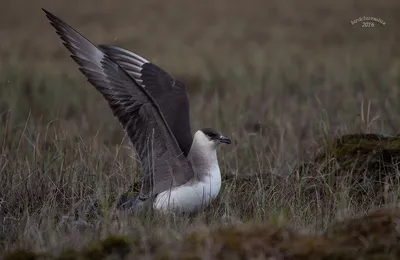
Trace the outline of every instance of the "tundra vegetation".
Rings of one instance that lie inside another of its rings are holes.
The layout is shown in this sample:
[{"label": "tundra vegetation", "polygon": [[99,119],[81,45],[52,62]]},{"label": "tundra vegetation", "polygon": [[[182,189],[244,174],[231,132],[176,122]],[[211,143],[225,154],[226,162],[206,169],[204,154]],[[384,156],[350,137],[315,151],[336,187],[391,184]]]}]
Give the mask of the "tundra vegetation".
[{"label": "tundra vegetation", "polygon": [[[0,256],[7,259],[202,259],[398,259],[400,255],[398,221],[400,137],[400,29],[400,6],[397,1],[338,1],[327,3],[315,0],[300,1],[218,0],[193,1],[173,0],[167,1],[89,0],[83,1],[2,1],[0,19]],[[234,143],[217,151],[224,182],[220,195],[207,210],[188,216],[132,215],[116,210],[121,196],[136,192],[140,183],[140,165],[121,127],[98,92],[84,79],[44,16],[41,7],[46,8],[79,30],[93,42],[113,44],[129,49],[152,61],[186,83],[191,99],[192,130],[207,126],[215,127],[231,137]],[[364,16],[375,17],[374,27],[363,27],[363,22],[351,22]]]}]

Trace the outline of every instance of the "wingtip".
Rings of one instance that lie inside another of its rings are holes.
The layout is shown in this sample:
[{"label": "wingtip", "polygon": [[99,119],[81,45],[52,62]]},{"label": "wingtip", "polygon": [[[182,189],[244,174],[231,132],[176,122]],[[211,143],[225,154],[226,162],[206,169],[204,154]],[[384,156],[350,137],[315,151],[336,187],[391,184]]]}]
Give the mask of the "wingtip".
[{"label": "wingtip", "polygon": [[51,16],[52,14],[44,8],[41,8],[42,10],[46,15],[47,16]]},{"label": "wingtip", "polygon": [[44,12],[51,26],[54,27],[55,30],[59,37],[61,37],[62,40],[66,40],[63,38],[64,36],[63,30],[69,29],[71,30],[75,30],[72,28],[62,20],[52,13],[43,8],[41,8]]},{"label": "wingtip", "polygon": [[60,22],[61,20],[56,16],[44,8],[41,8],[45,14],[48,19],[49,19],[50,23],[54,23],[55,24],[56,22]]}]

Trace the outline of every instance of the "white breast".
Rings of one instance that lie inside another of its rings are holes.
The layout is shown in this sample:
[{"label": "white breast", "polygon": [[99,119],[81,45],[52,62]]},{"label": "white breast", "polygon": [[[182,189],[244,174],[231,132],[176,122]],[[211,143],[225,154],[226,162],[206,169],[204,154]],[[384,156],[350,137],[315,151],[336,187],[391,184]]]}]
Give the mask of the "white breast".
[{"label": "white breast", "polygon": [[193,212],[208,206],[212,200],[216,198],[220,190],[221,184],[221,176],[219,166],[213,168],[207,176],[203,176],[202,181],[190,182],[186,184],[161,193],[157,196],[154,202],[154,209],[161,211],[167,211],[171,210],[175,212]]}]

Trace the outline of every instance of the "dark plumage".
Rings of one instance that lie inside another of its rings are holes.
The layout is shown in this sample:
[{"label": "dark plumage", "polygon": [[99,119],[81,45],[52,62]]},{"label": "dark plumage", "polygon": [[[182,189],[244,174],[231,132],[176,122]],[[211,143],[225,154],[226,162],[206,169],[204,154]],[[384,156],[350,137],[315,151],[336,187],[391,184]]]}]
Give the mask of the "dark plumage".
[{"label": "dark plumage", "polygon": [[184,210],[192,211],[209,203],[214,198],[218,195],[221,183],[221,177],[215,149],[219,143],[230,143],[230,139],[210,128],[205,128],[201,131],[197,131],[194,138],[191,134],[189,112],[189,101],[186,89],[183,83],[175,80],[165,71],[136,54],[115,46],[102,45],[98,47],[93,44],[78,32],[60,19],[49,12],[43,9],[48,19],[62,40],[65,47],[71,52],[71,56],[87,79],[104,97],[113,113],[129,136],[131,142],[139,156],[143,172],[143,179],[140,193],[138,197],[126,198],[124,205],[133,210],[151,205],[158,209],[164,210],[170,208],[170,199]]},{"label": "dark plumage", "polygon": [[79,66],[79,70],[85,75],[88,80],[103,96],[107,101],[114,115],[119,121],[127,133],[140,158],[144,174],[140,196],[143,200],[170,188],[184,184],[194,176],[194,172],[191,166],[182,153],[173,134],[169,128],[156,102],[150,94],[142,87],[123,69],[115,62],[103,53],[97,47],[67,24],[49,12],[43,9],[51,23],[62,40],[64,45],[72,54],[71,56]]},{"label": "dark plumage", "polygon": [[154,64],[135,54],[120,47],[108,45],[99,45],[99,49],[116,62],[127,72],[143,87],[147,90],[156,101],[160,108],[169,126],[185,156],[189,153],[193,140],[190,124],[190,112],[189,99],[185,85],[181,82],[172,78],[168,73]]}]

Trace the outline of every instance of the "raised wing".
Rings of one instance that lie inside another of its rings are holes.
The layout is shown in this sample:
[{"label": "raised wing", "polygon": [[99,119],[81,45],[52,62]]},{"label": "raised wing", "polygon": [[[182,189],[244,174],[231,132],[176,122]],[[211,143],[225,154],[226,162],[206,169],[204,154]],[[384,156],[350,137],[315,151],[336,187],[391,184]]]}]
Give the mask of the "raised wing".
[{"label": "raised wing", "polygon": [[134,53],[119,47],[108,45],[99,45],[100,50],[103,52],[130,74],[141,86],[145,88],[156,101],[179,145],[185,156],[189,153],[193,140],[190,124],[190,110],[189,99],[185,85],[182,82],[174,80],[167,72],[140,56]]},{"label": "raised wing", "polygon": [[79,70],[85,75],[88,80],[103,96],[107,101],[114,114],[128,134],[132,143],[140,158],[144,174],[140,198],[146,199],[172,187],[186,183],[194,174],[192,167],[181,151],[156,102],[143,87],[139,86],[131,76],[87,39],[64,22],[49,12],[43,9],[51,23],[67,48],[72,54],[71,56],[79,66]]}]

